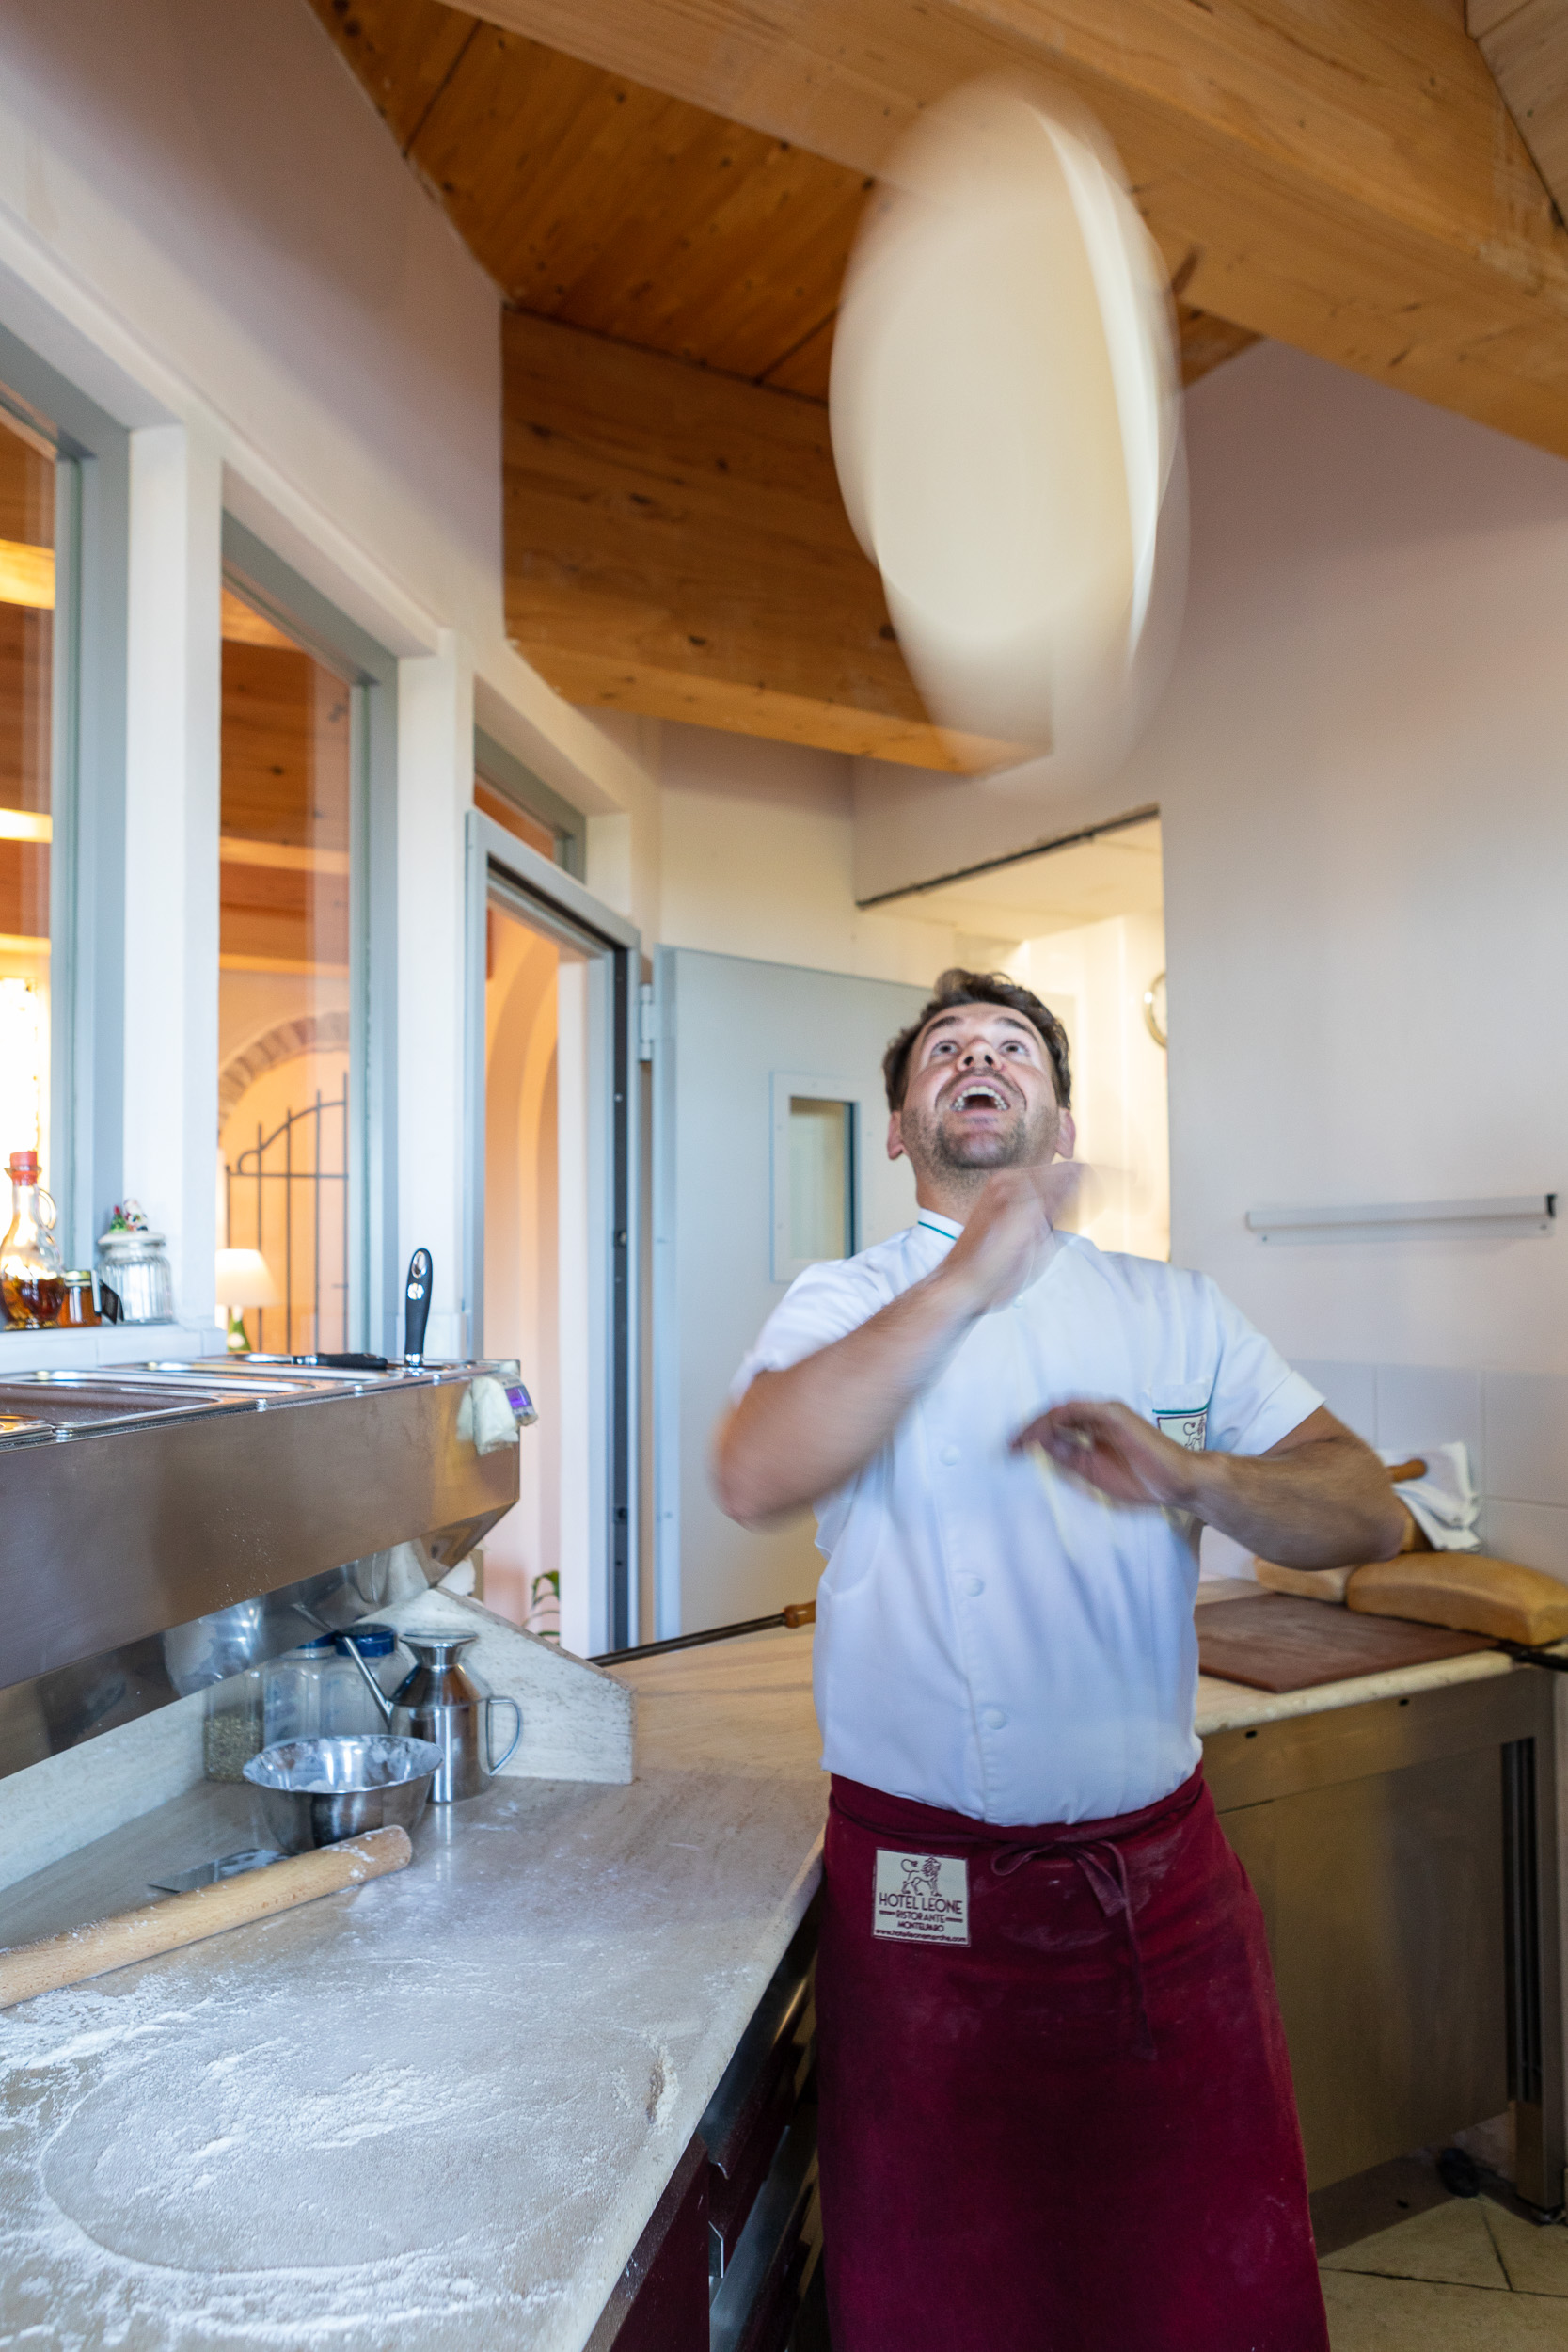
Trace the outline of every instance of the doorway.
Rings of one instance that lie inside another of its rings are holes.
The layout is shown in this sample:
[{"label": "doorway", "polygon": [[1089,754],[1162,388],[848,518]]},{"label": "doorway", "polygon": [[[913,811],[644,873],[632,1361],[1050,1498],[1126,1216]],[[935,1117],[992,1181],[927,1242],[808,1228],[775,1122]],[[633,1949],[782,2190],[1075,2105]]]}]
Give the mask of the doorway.
[{"label": "doorway", "polygon": [[468,818],[469,1026],[467,1089],[470,1168],[466,1290],[473,1311],[476,1354],[516,1362],[540,1416],[522,1436],[519,1502],[485,1540],[484,1600],[499,1613],[588,1657],[637,1641],[636,1257],[639,935],[520,833],[476,808]]},{"label": "doorway", "polygon": [[587,1486],[585,1363],[581,1341],[587,1320],[586,957],[528,919],[515,895],[493,884],[485,907],[485,1145],[483,1258],[483,1331],[487,1355],[516,1359],[540,1415],[517,1504],[485,1540],[486,1605],[546,1639],[560,1635],[561,1565],[565,1543],[580,1543],[581,1531],[569,1523]]},{"label": "doorway", "polygon": [[1079,1158],[1094,1171],[1077,1217],[1080,1231],[1103,1249],[1166,1260],[1170,1246],[1168,1109],[1162,837],[1159,816],[1147,813],[1083,838],[885,902],[886,911],[949,929],[955,961],[974,969],[1001,969],[1039,995],[1063,1023],[1069,1037]]}]

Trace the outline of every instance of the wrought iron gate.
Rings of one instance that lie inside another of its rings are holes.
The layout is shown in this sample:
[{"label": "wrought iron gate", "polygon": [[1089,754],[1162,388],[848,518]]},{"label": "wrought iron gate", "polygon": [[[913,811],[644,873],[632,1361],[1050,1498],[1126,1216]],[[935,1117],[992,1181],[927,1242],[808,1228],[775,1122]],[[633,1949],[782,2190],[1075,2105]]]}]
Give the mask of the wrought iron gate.
[{"label": "wrought iron gate", "polygon": [[253,1346],[260,1352],[296,1354],[343,1351],[349,1344],[348,1141],[349,1109],[346,1083],[342,1095],[325,1102],[318,1089],[312,1105],[290,1112],[269,1135],[258,1121],[256,1144],[242,1151],[225,1171],[230,1247],[260,1249],[283,1296],[280,1306],[246,1312]]}]

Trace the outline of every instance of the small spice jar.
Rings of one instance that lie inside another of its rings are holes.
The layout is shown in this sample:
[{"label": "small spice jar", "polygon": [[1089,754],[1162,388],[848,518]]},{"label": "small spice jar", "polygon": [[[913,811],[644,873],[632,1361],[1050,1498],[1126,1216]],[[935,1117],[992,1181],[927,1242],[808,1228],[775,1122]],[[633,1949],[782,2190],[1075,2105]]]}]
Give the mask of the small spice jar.
[{"label": "small spice jar", "polygon": [[162,1235],[142,1225],[112,1227],[99,1240],[103,1286],[113,1291],[119,1306],[119,1321],[135,1324],[172,1321],[174,1313],[172,1274]]},{"label": "small spice jar", "polygon": [[94,1301],[94,1279],[91,1270],[65,1270],[62,1279],[66,1290],[57,1319],[59,1327],[85,1327],[98,1326],[101,1319]]}]

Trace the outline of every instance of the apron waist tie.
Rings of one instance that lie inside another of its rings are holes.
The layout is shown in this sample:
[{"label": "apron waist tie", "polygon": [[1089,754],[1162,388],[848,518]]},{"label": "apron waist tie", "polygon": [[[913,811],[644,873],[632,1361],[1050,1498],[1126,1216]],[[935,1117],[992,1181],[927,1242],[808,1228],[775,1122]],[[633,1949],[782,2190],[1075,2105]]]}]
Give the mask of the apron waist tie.
[{"label": "apron waist tie", "polygon": [[1155,2059],[1157,2052],[1147,2005],[1144,1967],[1124,1856],[1118,1845],[1110,1839],[1081,1842],[1069,1838],[1043,1845],[1001,1847],[990,1857],[994,1875],[1006,1878],[1030,1863],[1069,1861],[1078,1867],[1107,1922],[1120,1918],[1128,1950],[1137,2019],[1132,2054],[1143,2059]]}]

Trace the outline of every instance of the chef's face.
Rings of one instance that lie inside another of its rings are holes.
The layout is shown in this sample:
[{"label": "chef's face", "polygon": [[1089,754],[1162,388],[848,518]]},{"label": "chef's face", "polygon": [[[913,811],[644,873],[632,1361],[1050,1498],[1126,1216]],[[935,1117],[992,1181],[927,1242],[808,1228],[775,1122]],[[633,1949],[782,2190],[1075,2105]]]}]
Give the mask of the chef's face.
[{"label": "chef's face", "polygon": [[1058,1155],[1070,1158],[1074,1142],[1072,1120],[1058,1104],[1046,1044],[1031,1022],[1003,1006],[960,1006],[932,1018],[911,1048],[903,1105],[890,1119],[889,1156],[907,1152],[917,1172],[939,1176],[1044,1164]]}]

